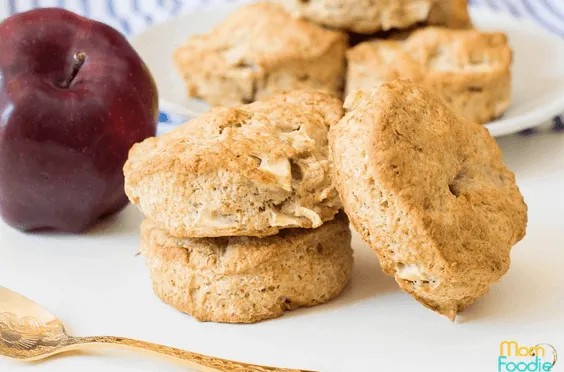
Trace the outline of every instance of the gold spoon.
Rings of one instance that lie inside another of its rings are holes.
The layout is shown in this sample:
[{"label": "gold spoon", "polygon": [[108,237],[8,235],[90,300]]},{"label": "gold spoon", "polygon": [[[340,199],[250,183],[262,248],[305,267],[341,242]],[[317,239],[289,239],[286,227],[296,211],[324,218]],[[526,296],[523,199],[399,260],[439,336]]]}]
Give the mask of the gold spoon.
[{"label": "gold spoon", "polygon": [[233,371],[241,372],[246,371],[267,372],[309,372],[304,370],[288,369],[254,365],[207,356],[157,344],[120,337],[107,336],[89,337],[75,337],[67,335],[62,323],[45,309],[27,298],[0,286],[0,354],[17,359],[28,361],[40,360],[54,355],[87,346],[107,344],[118,345],[151,351],[185,360],[193,368],[198,371]]}]

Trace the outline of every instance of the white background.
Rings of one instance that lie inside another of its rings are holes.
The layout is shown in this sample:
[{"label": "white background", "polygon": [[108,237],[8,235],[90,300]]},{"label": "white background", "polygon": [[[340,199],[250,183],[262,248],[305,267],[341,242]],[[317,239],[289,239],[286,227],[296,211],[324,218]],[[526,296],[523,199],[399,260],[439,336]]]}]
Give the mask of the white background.
[{"label": "white background", "polygon": [[[22,293],[47,307],[63,321],[71,333],[77,335],[116,335],[143,339],[221,357],[256,363],[328,371],[495,371],[500,340],[513,339],[524,344],[550,343],[564,354],[564,133],[546,133],[532,136],[512,136],[499,139],[509,165],[517,174],[518,182],[528,204],[530,221],[526,238],[513,249],[511,271],[453,323],[423,307],[398,288],[393,279],[382,274],[375,256],[361,243],[355,241],[356,260],[352,284],[340,298],[324,306],[291,312],[281,318],[252,325],[230,325],[198,322],[161,303],[152,293],[143,257],[135,255],[138,250],[140,214],[131,206],[115,218],[105,221],[84,237],[20,233],[0,223],[0,284]],[[0,371],[43,371],[48,372],[101,371],[186,371],[186,365],[141,354],[108,350],[98,352],[77,353],[34,364],[23,364],[0,358]],[[564,361],[559,361],[554,370],[564,370]]]}]

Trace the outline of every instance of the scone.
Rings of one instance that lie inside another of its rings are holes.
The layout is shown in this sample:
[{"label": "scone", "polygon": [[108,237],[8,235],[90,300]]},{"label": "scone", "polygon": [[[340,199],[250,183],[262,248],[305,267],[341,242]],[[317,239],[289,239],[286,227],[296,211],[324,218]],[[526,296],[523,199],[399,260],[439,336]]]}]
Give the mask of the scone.
[{"label": "scone", "polygon": [[467,0],[380,0],[376,1],[356,0],[270,0],[283,6],[294,15],[330,27],[365,34],[369,34],[379,31],[386,31],[392,29],[405,29],[420,23],[445,26],[455,28],[464,28],[470,26],[470,21],[467,4]]},{"label": "scone", "polygon": [[468,28],[472,27],[470,16],[468,9],[468,0],[434,0],[427,18],[425,22],[428,25],[441,26],[451,28]]},{"label": "scone", "polygon": [[151,138],[133,147],[124,168],[126,193],[133,204],[138,205],[143,213],[162,229],[177,237],[260,236],[275,235],[280,229],[294,227],[315,228],[332,219],[342,205],[331,180],[327,136],[329,126],[337,122],[342,117],[342,104],[340,100],[320,92],[295,91],[288,94],[234,108],[217,108],[157,138]]},{"label": "scone", "polygon": [[201,98],[213,105],[233,105],[250,102],[292,89],[313,89],[325,91],[337,96],[341,95],[345,70],[345,51],[347,47],[347,37],[344,33],[328,30],[308,22],[294,19],[283,9],[275,4],[259,2],[247,5],[233,12],[229,17],[207,34],[194,36],[175,51],[174,60],[186,84],[189,96]]},{"label": "scone", "polygon": [[141,227],[142,235],[142,251],[147,261],[156,295],[164,302],[202,321],[237,323],[250,323],[280,316],[287,310],[326,303],[340,293],[348,282],[351,274],[353,259],[350,243],[351,238],[347,217],[342,213],[333,220],[316,229],[288,229],[275,236],[265,238],[237,237],[190,239],[174,238],[148,220],[144,221]]},{"label": "scone", "polygon": [[433,27],[429,27],[415,31],[406,40],[375,40],[359,44],[347,52],[348,65],[346,93],[360,89],[367,90],[375,87],[381,83],[399,78],[406,78],[424,85],[441,96],[451,108],[468,120],[485,123],[501,115],[507,108],[510,102],[511,75],[510,70],[512,55],[506,36],[502,33],[487,33],[476,30],[455,30]]},{"label": "scone", "polygon": [[502,163],[502,154],[495,141],[484,127],[456,116],[440,99],[429,91],[410,82],[399,80],[384,84],[369,92],[359,92],[348,97],[344,106],[349,110],[338,124],[331,127],[329,137],[335,172],[335,181],[346,211],[355,228],[376,253],[385,272],[394,277],[400,286],[424,305],[452,319],[479,296],[486,292],[490,284],[498,280],[509,268],[511,247],[525,235],[527,209],[512,172]]}]

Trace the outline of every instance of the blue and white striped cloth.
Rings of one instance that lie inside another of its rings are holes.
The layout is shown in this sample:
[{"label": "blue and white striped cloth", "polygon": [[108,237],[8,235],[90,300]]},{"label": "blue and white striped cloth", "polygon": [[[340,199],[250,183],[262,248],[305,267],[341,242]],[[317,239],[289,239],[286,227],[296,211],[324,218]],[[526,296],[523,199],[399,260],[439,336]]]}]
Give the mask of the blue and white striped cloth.
[{"label": "blue and white striped cloth", "polygon": [[478,6],[487,7],[495,10],[509,13],[516,17],[529,19],[539,24],[549,31],[564,38],[564,0],[470,0],[471,6]]},{"label": "blue and white striped cloth", "polygon": [[[183,12],[207,6],[217,5],[227,2],[237,2],[242,0],[0,0],[0,20],[12,14],[38,7],[63,7],[85,16],[107,23],[129,36],[136,34],[152,24],[160,22]],[[525,18],[537,23],[554,34],[564,37],[564,0],[469,0],[470,6],[478,6],[509,13],[516,17]],[[564,130],[563,117],[556,117],[554,121],[554,130]],[[161,122],[175,121],[174,117],[165,113],[161,113]]]},{"label": "blue and white striped cloth", "polygon": [[241,0],[0,0],[0,20],[5,16],[39,7],[63,7],[84,16],[101,21],[119,30],[126,35],[130,36],[142,31],[150,25],[187,11],[208,6],[217,5],[228,2],[236,2]]}]

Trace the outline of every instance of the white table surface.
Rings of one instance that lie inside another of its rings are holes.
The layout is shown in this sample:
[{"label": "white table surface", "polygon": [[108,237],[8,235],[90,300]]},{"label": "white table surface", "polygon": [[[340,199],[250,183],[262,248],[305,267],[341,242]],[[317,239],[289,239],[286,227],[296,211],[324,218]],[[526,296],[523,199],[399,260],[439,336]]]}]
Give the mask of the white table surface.
[{"label": "white table surface", "polygon": [[[153,295],[143,258],[135,255],[138,250],[140,214],[132,207],[83,236],[65,236],[49,234],[22,234],[0,223],[0,284],[22,293],[47,307],[65,323],[69,331],[76,335],[116,335],[144,339],[217,356],[256,363],[331,371],[496,371],[500,340],[513,339],[525,344],[550,343],[564,354],[564,133],[545,133],[532,136],[512,136],[498,139],[504,151],[507,163],[515,172],[529,208],[528,236],[513,249],[511,271],[453,323],[423,307],[399,289],[393,280],[382,273],[374,255],[357,239],[354,244],[356,261],[351,285],[341,297],[327,305],[291,312],[281,318],[252,325],[236,325],[200,323],[163,304]],[[0,371],[49,371],[54,372],[89,371],[185,371],[187,366],[170,360],[132,352],[107,350],[99,352],[76,353],[35,364],[23,364],[0,357]],[[553,370],[564,369],[563,360]]]}]

